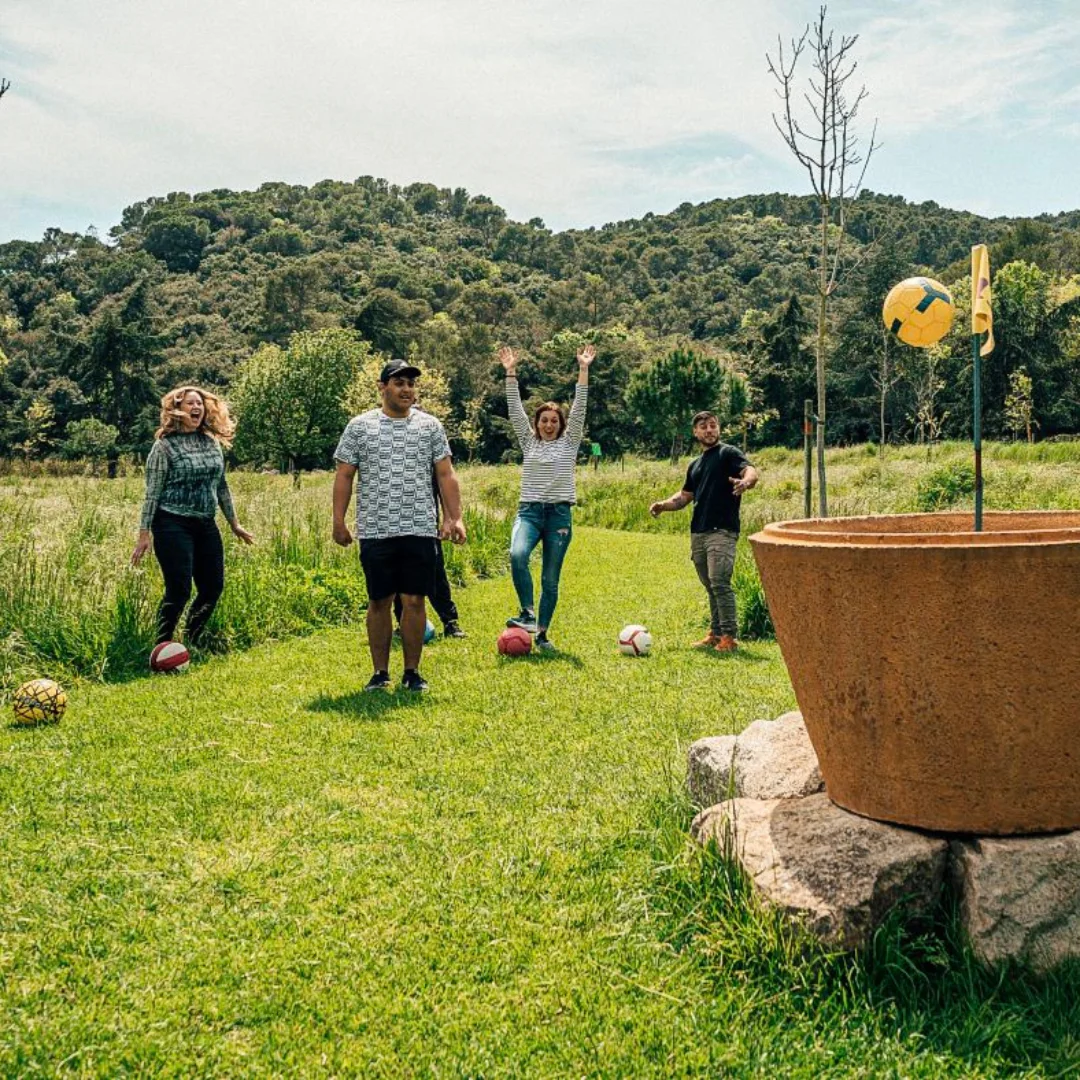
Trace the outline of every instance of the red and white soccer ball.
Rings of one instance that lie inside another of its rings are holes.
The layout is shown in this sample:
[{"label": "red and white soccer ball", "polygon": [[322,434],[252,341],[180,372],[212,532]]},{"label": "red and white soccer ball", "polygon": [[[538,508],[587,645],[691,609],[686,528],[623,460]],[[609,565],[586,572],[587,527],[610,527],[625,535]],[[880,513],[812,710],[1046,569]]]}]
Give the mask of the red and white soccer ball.
[{"label": "red and white soccer ball", "polygon": [[149,663],[152,670],[156,672],[169,672],[176,673],[186,669],[190,661],[189,652],[183,644],[174,641],[170,641],[156,645],[150,655]]},{"label": "red and white soccer ball", "polygon": [[619,650],[626,655],[637,656],[643,656],[648,654],[652,646],[652,636],[644,626],[636,624],[630,624],[623,628],[619,635],[618,644]]}]

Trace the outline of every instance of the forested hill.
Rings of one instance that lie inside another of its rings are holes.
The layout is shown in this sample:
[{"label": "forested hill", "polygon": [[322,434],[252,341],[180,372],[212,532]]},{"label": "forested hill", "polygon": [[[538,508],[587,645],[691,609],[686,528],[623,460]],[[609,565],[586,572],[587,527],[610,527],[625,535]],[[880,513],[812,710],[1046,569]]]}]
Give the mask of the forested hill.
[{"label": "forested hill", "polygon": [[[49,230],[42,241],[0,244],[0,455],[58,453],[70,423],[93,415],[116,425],[130,449],[146,443],[157,394],[174,383],[194,382],[227,389],[238,365],[263,343],[287,344],[295,331],[347,327],[381,353],[412,356],[442,370],[449,385],[450,430],[469,419],[481,429],[473,449],[492,460],[508,445],[493,388],[492,354],[496,343],[509,342],[526,351],[525,375],[537,392],[565,393],[577,335],[588,335],[601,345],[596,382],[608,406],[593,412],[592,423],[613,451],[634,445],[633,418],[620,405],[631,372],[678,346],[720,355],[749,376],[761,422],[751,436],[758,441],[789,441],[798,434],[802,399],[812,394],[813,253],[818,233],[815,199],[778,194],[720,200],[585,230],[553,232],[539,219],[515,222],[489,198],[421,183],[404,187],[364,176],[353,183],[325,181],[309,187],[270,182],[250,192],[175,193],[128,207],[107,238]],[[1020,366],[1043,376],[1035,392],[1036,420],[1043,435],[1080,427],[1077,326],[1070,301],[1080,269],[1080,211],[1031,219],[993,219],[867,192],[848,208],[853,255],[865,255],[835,297],[830,360],[831,440],[875,438],[879,425],[880,304],[890,283],[924,270],[951,284],[965,275],[971,244],[990,243],[994,270],[1005,268],[998,351],[988,373],[988,434],[1003,433],[1008,375]],[[962,424],[962,342],[927,374],[913,351],[893,343],[897,368],[885,405],[887,430],[894,439],[927,433],[917,419],[929,389],[941,432]]]}]

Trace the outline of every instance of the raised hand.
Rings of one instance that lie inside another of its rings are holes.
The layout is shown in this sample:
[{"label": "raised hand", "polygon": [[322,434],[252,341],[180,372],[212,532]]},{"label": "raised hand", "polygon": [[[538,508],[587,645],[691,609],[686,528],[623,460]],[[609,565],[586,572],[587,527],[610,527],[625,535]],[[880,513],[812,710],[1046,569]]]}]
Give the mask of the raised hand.
[{"label": "raised hand", "polygon": [[580,367],[587,367],[594,361],[596,354],[595,345],[589,344],[580,349],[577,355],[577,361]]},{"label": "raised hand", "polygon": [[503,346],[498,353],[498,361],[505,368],[508,377],[514,375],[516,370],[517,359],[513,349],[508,346]]}]

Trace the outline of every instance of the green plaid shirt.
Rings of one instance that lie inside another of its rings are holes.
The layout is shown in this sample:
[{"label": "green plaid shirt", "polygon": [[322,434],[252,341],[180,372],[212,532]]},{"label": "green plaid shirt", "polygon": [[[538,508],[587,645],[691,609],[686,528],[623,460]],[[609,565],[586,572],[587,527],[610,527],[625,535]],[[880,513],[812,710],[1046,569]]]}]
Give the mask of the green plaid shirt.
[{"label": "green plaid shirt", "polygon": [[219,505],[229,524],[236,522],[236,515],[225,475],[224,456],[220,444],[209,435],[194,432],[170,434],[157,439],[148,455],[145,466],[146,494],[140,519],[140,529],[149,529],[157,508],[180,516],[213,518]]}]

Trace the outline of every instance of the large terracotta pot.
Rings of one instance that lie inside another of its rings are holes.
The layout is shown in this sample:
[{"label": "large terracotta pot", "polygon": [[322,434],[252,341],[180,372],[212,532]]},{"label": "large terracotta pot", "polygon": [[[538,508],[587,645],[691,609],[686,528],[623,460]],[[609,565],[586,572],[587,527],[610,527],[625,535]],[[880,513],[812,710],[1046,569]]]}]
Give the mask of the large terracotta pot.
[{"label": "large terracotta pot", "polygon": [[842,807],[873,818],[935,830],[985,834],[1016,834],[1080,828],[1080,512],[986,513],[983,532],[973,533],[971,513],[921,514],[797,521],[768,525],[751,539],[778,639],[831,799]]}]

